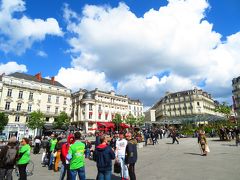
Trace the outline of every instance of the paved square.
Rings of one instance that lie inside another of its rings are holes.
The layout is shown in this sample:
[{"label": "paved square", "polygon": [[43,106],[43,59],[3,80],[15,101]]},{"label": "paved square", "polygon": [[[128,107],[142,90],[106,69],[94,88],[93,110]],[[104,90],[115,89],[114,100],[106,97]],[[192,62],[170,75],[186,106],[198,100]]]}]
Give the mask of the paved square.
[{"label": "paved square", "polygon": [[[160,140],[158,145],[154,146],[150,145],[138,150],[138,161],[136,165],[137,180],[209,180],[240,180],[240,147],[236,147],[234,141],[228,142],[222,142],[215,139],[208,139],[209,145],[211,151],[207,157],[200,156],[200,149],[196,139],[190,138],[180,138],[180,144],[170,144],[172,139],[166,139]],[[35,168],[34,175],[28,178],[31,180],[48,180],[59,179],[59,172],[55,173],[52,171],[48,171],[47,168],[41,167],[40,160],[42,155],[30,155],[35,164]],[[95,179],[97,172],[95,162],[86,160],[86,175],[87,179]],[[120,179],[118,175],[115,174],[111,179]],[[13,180],[17,179],[15,176]]]}]

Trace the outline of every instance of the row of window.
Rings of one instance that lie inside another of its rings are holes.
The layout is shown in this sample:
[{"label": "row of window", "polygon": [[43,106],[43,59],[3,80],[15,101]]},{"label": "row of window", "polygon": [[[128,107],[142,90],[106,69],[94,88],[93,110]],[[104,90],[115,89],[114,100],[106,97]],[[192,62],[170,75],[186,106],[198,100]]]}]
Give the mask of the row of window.
[{"label": "row of window", "polygon": [[[138,107],[134,106],[133,110],[136,111],[142,111],[142,107],[140,107],[136,106]],[[129,104],[129,109],[132,109],[130,105]]]},{"label": "row of window", "polygon": [[[7,95],[8,97],[12,97],[12,89],[8,89]],[[18,97],[19,99],[23,99],[23,91],[19,91]],[[30,92],[29,95],[29,99],[28,97],[29,100],[33,100],[33,92]],[[48,95],[48,103],[51,103],[52,96],[50,95]],[[56,96],[56,104],[59,104],[59,101],[60,97],[58,96]],[[62,104],[66,105],[67,103],[67,98],[64,98],[64,103]]]},{"label": "row of window", "polygon": [[[20,122],[20,115],[16,115],[15,118],[15,122]],[[26,122],[28,122],[30,117],[28,116],[26,116]],[[47,117],[45,119],[46,122],[49,122],[49,119],[51,118]],[[55,122],[55,117],[54,120]]]},{"label": "row of window", "polygon": [[[51,95],[48,95],[48,101],[46,102],[51,103],[52,97]],[[55,100],[56,104],[59,104],[59,101],[60,97],[58,96],[56,96],[56,102]],[[67,98],[64,98],[64,103],[62,104],[66,105],[67,103]]]},{"label": "row of window", "polygon": [[[10,110],[10,108],[11,102],[6,102],[5,106],[5,110]],[[21,111],[22,103],[17,103],[16,111]],[[30,112],[32,111],[32,104],[28,104],[28,106],[27,111]]]},{"label": "row of window", "polygon": [[[93,104],[89,104],[89,111],[93,111]],[[98,111],[102,111],[102,105],[98,105]],[[113,108],[114,110],[114,106],[110,107],[112,106],[105,105],[105,107]],[[118,108],[116,109],[121,109],[125,110],[125,108],[116,107]]]},{"label": "row of window", "polygon": [[[93,114],[90,112],[88,116],[89,119],[93,119]],[[102,119],[102,115],[100,112],[98,115],[98,119],[101,120]],[[107,114],[105,114],[105,120],[108,120],[109,115]],[[112,118],[113,120],[114,116],[112,113]],[[125,119],[125,116],[122,116],[123,119]]]},{"label": "row of window", "polygon": [[[11,102],[6,102],[5,106],[5,110],[10,110],[10,108]],[[16,111],[21,111],[22,103],[17,103],[17,106]],[[30,112],[32,111],[32,104],[28,104],[28,106],[27,111]],[[55,113],[57,114],[59,111],[59,107],[55,107]],[[52,107],[48,106],[47,107],[47,112],[50,112],[50,108]],[[63,111],[66,112],[66,108],[63,108]]]},{"label": "row of window", "polygon": [[[12,89],[8,89],[7,95],[8,97],[12,97]],[[18,97],[19,99],[23,99],[23,91],[19,91]],[[30,92],[29,95],[28,99],[31,100],[33,100],[33,92]]]}]

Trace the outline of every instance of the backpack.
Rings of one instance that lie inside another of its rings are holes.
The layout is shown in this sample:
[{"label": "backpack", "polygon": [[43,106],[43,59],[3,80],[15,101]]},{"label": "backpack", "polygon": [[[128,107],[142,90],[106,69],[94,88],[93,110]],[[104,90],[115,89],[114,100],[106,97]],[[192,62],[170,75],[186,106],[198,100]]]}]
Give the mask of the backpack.
[{"label": "backpack", "polygon": [[14,165],[16,161],[17,149],[14,147],[9,147],[6,153],[4,161],[4,164],[8,166],[10,165]]}]

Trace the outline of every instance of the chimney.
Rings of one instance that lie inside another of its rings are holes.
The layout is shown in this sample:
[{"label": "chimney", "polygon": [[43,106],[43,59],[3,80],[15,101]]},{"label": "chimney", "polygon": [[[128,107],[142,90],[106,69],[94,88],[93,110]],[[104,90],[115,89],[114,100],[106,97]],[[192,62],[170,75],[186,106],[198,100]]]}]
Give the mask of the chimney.
[{"label": "chimney", "polygon": [[55,77],[53,77],[55,76],[51,77],[51,84],[54,85],[55,83]]},{"label": "chimney", "polygon": [[35,76],[39,82],[40,80],[41,82],[42,78],[41,73],[37,73]]}]

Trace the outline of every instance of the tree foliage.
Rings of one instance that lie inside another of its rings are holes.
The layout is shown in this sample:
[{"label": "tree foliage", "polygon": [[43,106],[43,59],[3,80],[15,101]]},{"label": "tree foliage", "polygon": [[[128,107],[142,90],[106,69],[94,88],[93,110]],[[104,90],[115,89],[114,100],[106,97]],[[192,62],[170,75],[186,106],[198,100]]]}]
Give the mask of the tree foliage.
[{"label": "tree foliage", "polygon": [[216,107],[215,111],[223,114],[227,117],[229,117],[231,112],[231,107],[228,106],[226,102],[224,102],[221,104],[217,107]]},{"label": "tree foliage", "polygon": [[117,128],[118,131],[119,129],[120,124],[123,122],[123,121],[120,114],[117,113],[113,119],[112,120],[112,121],[115,125]]},{"label": "tree foliage", "polygon": [[5,126],[8,124],[8,120],[9,120],[7,115],[3,112],[1,112],[0,115],[0,132],[4,130]]},{"label": "tree foliage", "polygon": [[27,120],[27,125],[30,129],[43,128],[43,127],[45,123],[45,117],[43,113],[39,110],[37,111],[33,111],[35,112],[30,113],[30,117],[28,121]]},{"label": "tree foliage", "polygon": [[139,126],[145,125],[144,124],[144,116],[140,116],[142,117],[138,117],[136,120],[136,124]]},{"label": "tree foliage", "polygon": [[126,119],[125,122],[131,126],[131,127],[137,123],[137,119],[135,118],[134,117],[132,114],[129,114]]},{"label": "tree foliage", "polygon": [[61,112],[57,117],[54,122],[53,124],[54,128],[63,128],[64,126],[67,127],[70,125],[70,118],[67,114],[66,112]]}]

